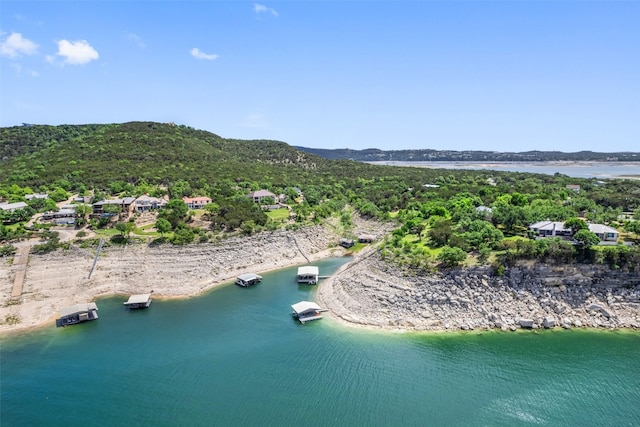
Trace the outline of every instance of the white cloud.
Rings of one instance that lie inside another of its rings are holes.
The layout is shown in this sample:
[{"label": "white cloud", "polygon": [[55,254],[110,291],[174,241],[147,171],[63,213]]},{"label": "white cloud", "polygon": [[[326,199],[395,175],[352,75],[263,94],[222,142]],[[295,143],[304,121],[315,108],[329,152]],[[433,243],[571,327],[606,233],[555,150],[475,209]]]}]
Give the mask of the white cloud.
[{"label": "white cloud", "polygon": [[280,15],[273,9],[261,4],[254,3],[254,5],[253,9],[256,14],[260,14],[265,13],[270,14],[273,16],[277,17]]},{"label": "white cloud", "polygon": [[[72,42],[64,39],[57,42],[58,46],[58,50],[57,55],[64,57],[64,62],[68,64],[77,65],[85,64],[93,60],[97,60],[99,56],[98,52],[85,40],[74,41]],[[47,60],[51,61],[52,58],[48,55]]]},{"label": "white cloud", "polygon": [[31,55],[36,53],[38,46],[37,44],[25,38],[19,33],[14,32],[4,40],[0,42],[0,54],[4,56],[15,57],[19,56],[22,54]]},{"label": "white cloud", "polygon": [[208,54],[201,51],[197,48],[191,48],[190,52],[192,56],[198,59],[210,60],[214,60],[218,58],[220,56],[216,54]]},{"label": "white cloud", "polygon": [[135,44],[140,48],[146,48],[146,44],[144,42],[141,37],[134,33],[130,33],[126,36],[129,41],[130,41]]},{"label": "white cloud", "polygon": [[31,69],[23,69],[22,65],[17,63],[11,63],[10,66],[14,71],[17,77],[21,77],[25,72],[28,76],[33,77],[38,77],[39,73],[35,70]]}]

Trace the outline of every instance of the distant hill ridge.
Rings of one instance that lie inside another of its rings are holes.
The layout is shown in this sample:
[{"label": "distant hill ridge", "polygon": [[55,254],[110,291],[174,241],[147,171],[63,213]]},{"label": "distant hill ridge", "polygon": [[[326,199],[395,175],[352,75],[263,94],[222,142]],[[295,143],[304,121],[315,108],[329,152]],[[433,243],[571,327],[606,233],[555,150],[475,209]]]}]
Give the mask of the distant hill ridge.
[{"label": "distant hill ridge", "polygon": [[[396,180],[399,188],[413,188],[436,179],[443,172],[421,168],[392,168],[366,163],[373,161],[398,160],[479,160],[483,161],[512,160],[569,160],[640,161],[640,153],[551,153],[539,152],[519,153],[465,152],[426,150],[326,150],[292,146],[280,141],[227,139],[213,133],[171,123],[141,122],[129,122],[120,124],[50,125],[28,125],[0,128],[0,183],[35,187],[56,183],[77,183],[106,189],[110,183],[118,181],[136,184],[142,181],[152,184],[168,185],[182,179],[197,188],[225,181],[221,188],[230,188],[233,184],[249,180],[264,186],[268,184],[284,188],[303,184],[322,185],[343,179],[345,184],[363,191],[375,192],[375,187],[361,180]],[[474,176],[484,173],[467,171],[459,174]]]},{"label": "distant hill ridge", "polygon": [[590,161],[613,162],[629,161],[640,162],[640,152],[622,152],[604,153],[588,151],[584,151],[569,153],[554,151],[501,152],[491,151],[464,151],[421,149],[395,150],[383,150],[371,148],[362,150],[344,149],[323,149],[295,146],[297,149],[329,159],[344,159],[367,162],[378,161],[478,161],[486,162],[491,161],[519,161],[523,162],[540,161]]}]

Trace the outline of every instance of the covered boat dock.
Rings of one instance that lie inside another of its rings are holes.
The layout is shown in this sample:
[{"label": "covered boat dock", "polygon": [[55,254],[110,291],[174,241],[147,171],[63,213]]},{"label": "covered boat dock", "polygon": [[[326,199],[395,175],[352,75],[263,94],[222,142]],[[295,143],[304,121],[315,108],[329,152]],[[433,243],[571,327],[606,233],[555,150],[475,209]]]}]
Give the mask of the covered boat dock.
[{"label": "covered boat dock", "polygon": [[143,294],[131,295],[127,301],[123,303],[126,307],[131,309],[146,308],[150,307],[151,301],[151,294],[149,293],[147,294]]},{"label": "covered boat dock", "polygon": [[70,325],[86,321],[98,319],[97,309],[98,311],[97,305],[93,302],[88,303],[81,303],[61,309],[59,313],[60,317],[56,321],[56,326],[58,327]]},{"label": "covered boat dock", "polygon": [[297,277],[297,282],[300,283],[312,284],[313,285],[318,283],[319,275],[319,266],[303,266],[298,268]]},{"label": "covered boat dock", "polygon": [[328,309],[324,309],[317,305],[316,303],[308,301],[301,301],[291,306],[292,310],[292,316],[297,319],[304,324],[305,322],[319,319],[323,317],[321,313],[328,311]]},{"label": "covered boat dock", "polygon": [[238,276],[238,277],[235,283],[240,286],[244,287],[248,287],[261,282],[263,278],[260,275],[252,273],[248,273]]}]

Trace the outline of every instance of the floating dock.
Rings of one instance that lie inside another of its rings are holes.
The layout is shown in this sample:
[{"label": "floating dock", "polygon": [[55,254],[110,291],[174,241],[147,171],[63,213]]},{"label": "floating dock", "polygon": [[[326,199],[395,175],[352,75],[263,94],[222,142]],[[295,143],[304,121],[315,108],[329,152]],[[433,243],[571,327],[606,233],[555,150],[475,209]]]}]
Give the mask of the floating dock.
[{"label": "floating dock", "polygon": [[319,266],[303,266],[298,268],[297,277],[297,283],[310,284],[314,285],[318,283],[319,277]]},{"label": "floating dock", "polygon": [[291,306],[292,310],[292,316],[298,320],[303,324],[306,322],[319,319],[323,317],[321,313],[328,311],[328,309],[324,309],[317,305],[316,303],[308,301],[301,301]]},{"label": "floating dock", "polygon": [[261,282],[263,278],[259,275],[252,273],[248,273],[238,276],[238,277],[235,283],[240,286],[244,287],[248,287]]},{"label": "floating dock", "polygon": [[131,295],[127,301],[123,303],[126,307],[131,309],[148,308],[151,303],[151,293],[147,294],[143,294]]},{"label": "floating dock", "polygon": [[60,316],[56,321],[56,327],[66,326],[83,322],[85,321],[94,320],[98,318],[97,312],[98,308],[94,301],[89,303],[82,303],[67,307],[60,310]]}]

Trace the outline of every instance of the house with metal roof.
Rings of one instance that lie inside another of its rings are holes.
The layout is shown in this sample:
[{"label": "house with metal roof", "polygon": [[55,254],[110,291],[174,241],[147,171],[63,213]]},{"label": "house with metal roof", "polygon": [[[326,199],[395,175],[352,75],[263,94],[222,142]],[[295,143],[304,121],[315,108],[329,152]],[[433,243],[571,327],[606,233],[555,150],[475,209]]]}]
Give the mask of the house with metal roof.
[{"label": "house with metal roof", "polygon": [[0,210],[12,212],[17,210],[26,208],[28,205],[24,202],[17,202],[13,203],[0,203]]},{"label": "house with metal roof", "polygon": [[609,226],[601,224],[589,224],[589,230],[595,234],[599,237],[601,241],[606,242],[617,242],[618,238],[619,238],[619,234],[618,230]]},{"label": "house with metal roof", "polygon": [[[539,221],[529,226],[529,228],[532,232],[536,233],[538,238],[557,237],[563,238],[569,240],[573,239],[574,234],[573,230],[564,226],[564,222],[560,221]],[[601,224],[592,224],[588,224],[588,229],[599,237],[602,242],[617,242],[619,235],[618,230],[609,226]]]}]

